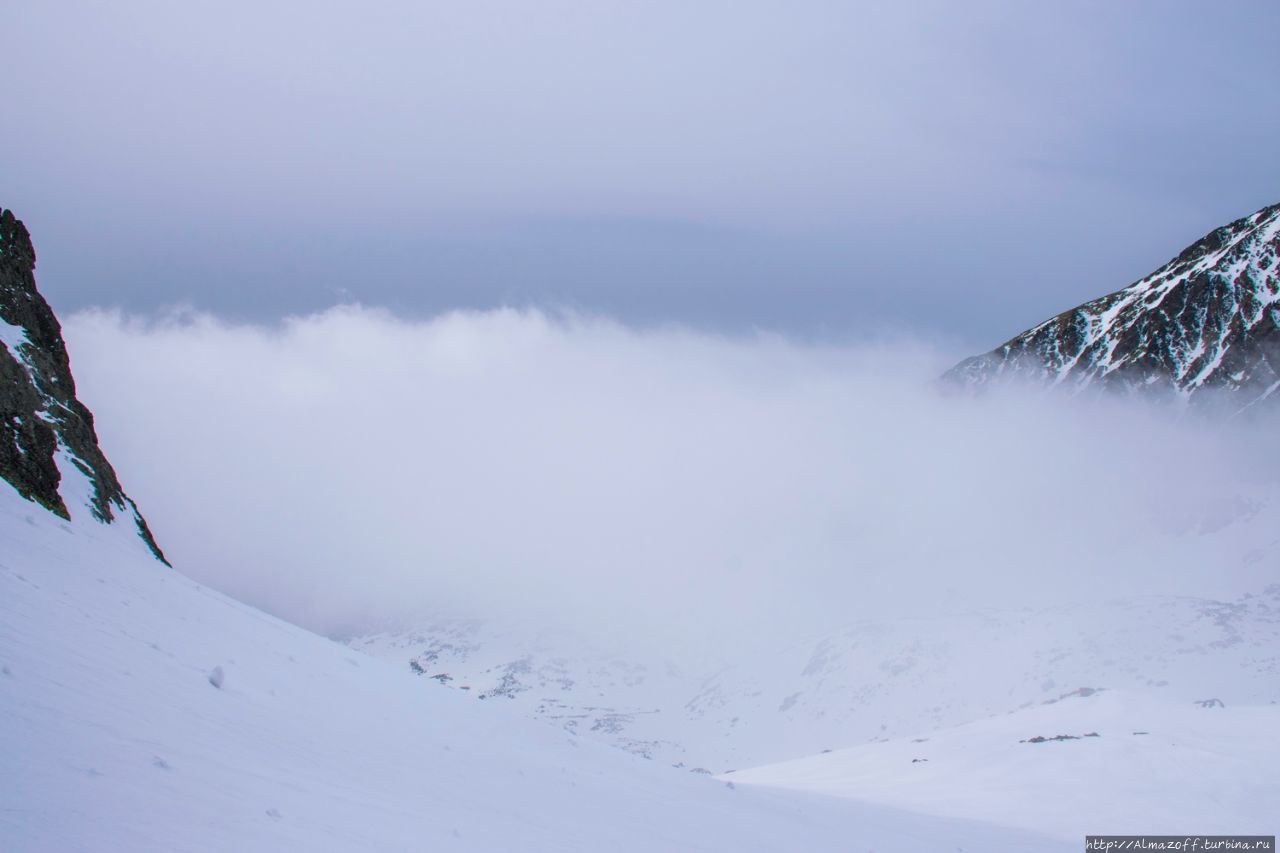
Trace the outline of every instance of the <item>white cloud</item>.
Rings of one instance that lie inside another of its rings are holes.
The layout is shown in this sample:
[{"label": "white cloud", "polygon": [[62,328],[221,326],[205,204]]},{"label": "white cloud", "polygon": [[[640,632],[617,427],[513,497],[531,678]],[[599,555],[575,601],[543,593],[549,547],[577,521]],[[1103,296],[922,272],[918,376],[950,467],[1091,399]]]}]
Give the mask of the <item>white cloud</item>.
[{"label": "white cloud", "polygon": [[841,347],[802,345],[776,337],[726,338],[679,329],[637,332],[603,319],[511,311],[446,314],[424,322],[405,322],[381,311],[348,306],[269,328],[225,323],[199,314],[144,321],[108,312],[79,313],[65,325],[81,396],[95,412],[105,449],[180,571],[294,621],[329,633],[356,630],[424,608],[511,609],[606,627],[669,634],[695,625],[723,632],[819,626],[863,615],[920,611],[981,602],[1042,604],[1111,592],[1212,590],[1250,578],[1222,543],[1183,533],[1238,490],[1232,479],[1248,448],[1155,412],[1021,393],[973,399],[939,394],[932,380],[946,366],[928,347],[907,342]]}]

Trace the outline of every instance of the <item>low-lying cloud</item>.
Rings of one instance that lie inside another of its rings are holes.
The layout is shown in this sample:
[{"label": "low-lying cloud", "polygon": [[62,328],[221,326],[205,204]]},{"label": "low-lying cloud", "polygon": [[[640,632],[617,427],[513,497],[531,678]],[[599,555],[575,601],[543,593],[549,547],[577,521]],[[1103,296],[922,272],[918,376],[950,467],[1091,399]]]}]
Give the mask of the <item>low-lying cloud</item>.
[{"label": "low-lying cloud", "polygon": [[505,310],[405,322],[378,310],[344,307],[270,327],[229,324],[201,314],[143,320],[105,311],[76,314],[65,326],[81,395],[95,412],[103,445],[179,571],[293,621],[332,634],[370,630],[422,612],[517,612],[619,631],[671,634],[696,626],[727,634],[826,626],[852,618],[985,604],[1049,604],[1111,593],[1212,591],[1251,579],[1235,551],[1201,534],[1226,507],[1239,507],[1236,475],[1249,468],[1247,442],[1145,409],[1013,392],[975,398],[940,393],[934,380],[950,359],[916,342],[815,346],[766,335],[730,339],[682,329],[636,331],[603,319]]}]

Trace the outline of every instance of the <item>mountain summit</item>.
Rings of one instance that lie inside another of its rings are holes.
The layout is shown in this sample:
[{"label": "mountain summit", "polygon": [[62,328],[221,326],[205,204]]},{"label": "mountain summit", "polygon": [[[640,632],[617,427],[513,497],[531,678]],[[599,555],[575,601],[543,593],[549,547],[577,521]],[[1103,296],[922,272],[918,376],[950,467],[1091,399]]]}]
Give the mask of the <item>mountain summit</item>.
[{"label": "mountain summit", "polygon": [[975,387],[1007,378],[1018,378],[1076,390],[1100,388],[1200,404],[1215,400],[1235,413],[1263,404],[1270,409],[1280,398],[1280,223],[1280,203],[1212,231],[1151,274],[1121,290],[1080,305],[1022,333],[991,352],[965,360],[948,372],[943,379]]},{"label": "mountain summit", "polygon": [[73,517],[67,498],[70,488],[83,496],[86,511],[97,521],[109,525],[120,515],[132,518],[140,536],[157,559],[167,562],[133,501],[125,494],[110,463],[99,448],[92,414],[77,398],[61,328],[51,308],[37,290],[34,277],[35,253],[26,227],[8,210],[0,210],[0,476],[23,496],[67,520]]}]

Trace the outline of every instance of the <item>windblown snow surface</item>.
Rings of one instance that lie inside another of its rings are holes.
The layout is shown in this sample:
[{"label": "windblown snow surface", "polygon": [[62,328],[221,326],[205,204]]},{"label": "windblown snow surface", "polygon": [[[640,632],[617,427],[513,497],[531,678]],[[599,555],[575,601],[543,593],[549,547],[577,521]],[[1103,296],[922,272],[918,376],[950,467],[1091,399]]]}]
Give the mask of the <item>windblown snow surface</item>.
[{"label": "windblown snow surface", "polygon": [[[278,620],[199,585],[155,561],[130,526],[93,521],[73,479],[63,493],[73,518],[66,523],[4,488],[0,494],[0,764],[0,849],[7,851],[378,851],[494,851],[1067,850],[1078,846],[1003,825],[937,817],[843,799],[739,785],[674,770],[452,691],[428,690],[402,666],[392,666]],[[1263,745],[1250,744],[1247,760],[1275,766]]]}]

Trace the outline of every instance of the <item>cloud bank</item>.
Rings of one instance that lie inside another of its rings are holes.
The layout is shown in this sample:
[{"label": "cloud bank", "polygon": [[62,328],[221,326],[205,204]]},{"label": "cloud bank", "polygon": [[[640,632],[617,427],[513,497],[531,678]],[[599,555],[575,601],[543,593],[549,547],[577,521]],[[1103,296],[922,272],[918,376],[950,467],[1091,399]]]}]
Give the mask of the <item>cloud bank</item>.
[{"label": "cloud bank", "polygon": [[637,331],[601,318],[509,310],[448,314],[410,323],[378,310],[348,306],[269,327],[231,324],[198,313],[143,320],[108,311],[71,316],[65,331],[82,397],[96,413],[103,445],[178,570],[290,620],[330,634],[366,631],[424,612],[517,613],[615,631],[684,636],[692,629],[733,635],[822,627],[860,617],[983,605],[1042,605],[1131,592],[1211,592],[1251,585],[1262,570],[1244,562],[1249,537],[1204,533],[1257,508],[1247,496],[1276,472],[1260,470],[1247,437],[1171,419],[1167,413],[1019,392],[971,398],[942,394],[933,381],[951,358],[909,340],[827,347],[771,336],[723,337],[676,328]]}]

